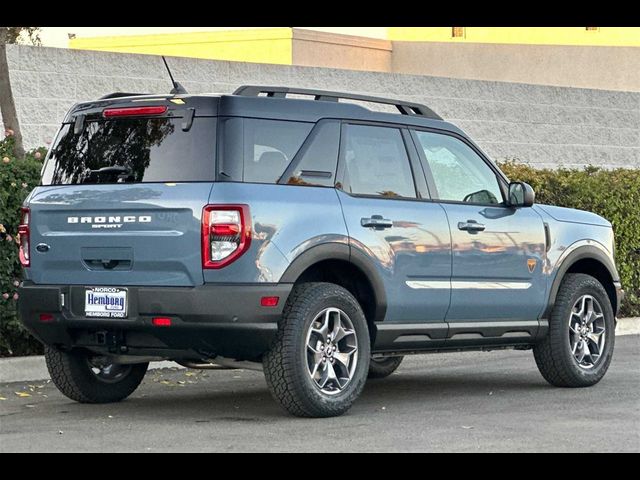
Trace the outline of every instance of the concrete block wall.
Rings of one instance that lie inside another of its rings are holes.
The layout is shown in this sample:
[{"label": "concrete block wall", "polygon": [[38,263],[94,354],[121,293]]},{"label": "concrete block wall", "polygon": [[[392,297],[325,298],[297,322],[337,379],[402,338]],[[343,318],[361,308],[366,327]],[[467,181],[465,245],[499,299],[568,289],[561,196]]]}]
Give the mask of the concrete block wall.
[{"label": "concrete block wall", "polygon": [[[174,75],[191,93],[215,92],[228,93],[243,84],[264,84],[329,89],[402,98],[427,104],[446,119],[459,125],[495,160],[512,158],[541,167],[577,167],[592,165],[613,168],[622,166],[640,168],[640,93],[544,86],[524,84],[293,66],[254,64],[181,58],[168,58]],[[8,49],[10,73],[24,137],[28,148],[50,143],[67,109],[76,101],[89,100],[116,91],[160,93],[168,92],[171,86],[160,57],[153,56],[10,45]]]}]

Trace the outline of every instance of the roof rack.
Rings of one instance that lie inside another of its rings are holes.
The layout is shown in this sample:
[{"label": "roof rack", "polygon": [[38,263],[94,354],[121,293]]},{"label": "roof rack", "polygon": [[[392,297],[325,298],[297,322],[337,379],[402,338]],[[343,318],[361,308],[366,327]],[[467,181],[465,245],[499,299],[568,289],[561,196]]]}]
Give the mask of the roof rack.
[{"label": "roof rack", "polygon": [[320,90],[283,87],[277,87],[246,85],[238,88],[232,95],[246,96],[249,97],[264,94],[268,97],[279,98],[285,98],[289,95],[304,95],[313,96],[315,101],[328,101],[337,102],[341,99],[345,99],[382,104],[394,105],[402,115],[417,115],[432,119],[442,120],[442,118],[427,106],[421,104],[379,97]]},{"label": "roof rack", "polygon": [[137,93],[117,92],[113,92],[115,93],[108,94],[101,97],[100,96],[100,100],[107,99],[124,97],[135,96],[141,96],[146,95],[148,94],[141,93]]}]

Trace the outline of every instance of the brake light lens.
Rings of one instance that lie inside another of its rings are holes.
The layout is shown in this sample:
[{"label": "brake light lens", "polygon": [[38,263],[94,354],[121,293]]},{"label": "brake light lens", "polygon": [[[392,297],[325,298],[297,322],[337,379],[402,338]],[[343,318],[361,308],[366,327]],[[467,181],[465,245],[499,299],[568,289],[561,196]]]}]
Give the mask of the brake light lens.
[{"label": "brake light lens", "polygon": [[114,108],[104,109],[103,114],[104,118],[139,116],[144,116],[161,115],[167,112],[168,108],[167,106],[147,106],[143,107],[132,107]]},{"label": "brake light lens", "polygon": [[29,226],[31,213],[29,208],[21,208],[21,221],[18,228],[19,238],[19,257],[22,267],[26,268],[30,266],[30,230]]},{"label": "brake light lens", "polygon": [[233,262],[249,248],[251,241],[251,219],[248,205],[209,205],[204,208],[202,219],[202,247],[203,269],[219,269]]}]

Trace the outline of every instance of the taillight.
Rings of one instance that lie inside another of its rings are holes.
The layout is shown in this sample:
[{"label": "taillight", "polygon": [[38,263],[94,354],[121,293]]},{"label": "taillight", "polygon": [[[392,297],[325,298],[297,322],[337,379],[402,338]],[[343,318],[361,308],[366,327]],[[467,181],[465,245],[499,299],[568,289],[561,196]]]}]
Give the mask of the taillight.
[{"label": "taillight", "polygon": [[103,116],[106,118],[119,117],[140,116],[161,115],[167,112],[168,108],[165,106],[147,106],[145,107],[133,107],[113,108],[105,109],[103,112]]},{"label": "taillight", "polygon": [[209,205],[204,208],[202,219],[202,249],[203,269],[219,269],[231,263],[248,250],[251,242],[251,219],[248,205]]},{"label": "taillight", "polygon": [[20,246],[19,251],[19,257],[22,266],[26,268],[30,266],[30,230],[29,226],[31,213],[29,208],[21,208],[21,221],[18,229]]}]

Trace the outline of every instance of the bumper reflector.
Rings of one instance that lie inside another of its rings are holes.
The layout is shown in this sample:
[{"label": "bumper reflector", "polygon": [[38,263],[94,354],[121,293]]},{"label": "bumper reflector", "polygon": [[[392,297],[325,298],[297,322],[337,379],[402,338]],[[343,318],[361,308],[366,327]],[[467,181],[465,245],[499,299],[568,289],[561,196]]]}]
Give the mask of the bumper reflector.
[{"label": "bumper reflector", "polygon": [[279,301],[279,297],[275,296],[269,296],[265,297],[261,297],[261,306],[264,307],[275,307],[278,305]]},{"label": "bumper reflector", "polygon": [[152,319],[152,323],[154,326],[163,327],[167,327],[172,325],[172,321],[170,318],[162,317],[157,317]]}]

